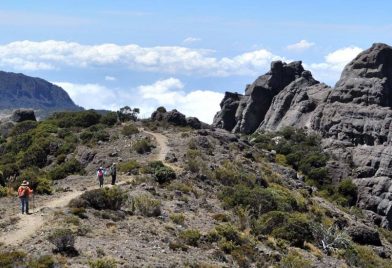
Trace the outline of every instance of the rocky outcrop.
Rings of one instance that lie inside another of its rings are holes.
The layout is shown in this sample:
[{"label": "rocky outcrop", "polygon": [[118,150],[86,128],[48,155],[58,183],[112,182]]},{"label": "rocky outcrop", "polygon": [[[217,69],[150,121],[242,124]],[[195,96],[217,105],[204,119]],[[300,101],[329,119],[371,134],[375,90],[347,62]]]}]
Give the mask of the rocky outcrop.
[{"label": "rocky outcrop", "polygon": [[300,61],[294,62],[287,64],[280,61],[271,62],[271,70],[265,74],[256,79],[252,84],[247,86],[245,91],[245,95],[226,93],[221,105],[222,110],[214,117],[213,127],[221,127],[229,131],[238,132],[249,134],[254,132],[259,127],[272,103],[273,98],[282,90],[293,81],[300,77],[304,70]]},{"label": "rocky outcrop", "polygon": [[74,110],[82,110],[82,108],[74,104],[74,103],[69,96],[66,91],[59,87],[42,79],[30,77],[23,74],[20,74],[0,71],[0,110],[9,110],[21,108],[27,108],[37,110],[41,110],[47,113],[55,111]]},{"label": "rocky outcrop", "polygon": [[287,64],[276,62],[272,64],[271,71],[260,77],[251,85],[246,88],[245,95],[239,95],[235,98],[228,92],[221,104],[222,109],[215,117],[214,126],[224,128],[233,132],[252,133],[257,129],[261,130],[274,131],[286,126],[293,126],[297,128],[304,128],[318,133],[322,138],[323,147],[331,156],[332,161],[328,164],[329,169],[334,171],[333,176],[333,182],[348,177],[354,177],[359,189],[358,205],[363,208],[376,213],[380,217],[374,217],[383,226],[392,228],[392,189],[391,185],[392,169],[392,47],[378,43],[361,53],[344,68],[340,79],[333,88],[315,80],[309,72],[304,70],[299,62]]},{"label": "rocky outcrop", "polygon": [[186,116],[175,109],[171,111],[167,111],[164,107],[158,107],[157,110],[152,113],[151,118],[152,121],[163,121],[176,126],[188,126],[195,129],[208,128],[209,126],[205,123],[201,122],[198,118],[194,117],[189,117],[187,118]]},{"label": "rocky outcrop", "polygon": [[30,120],[32,121],[36,121],[36,119],[35,115],[34,110],[24,109],[18,109],[14,111],[11,118],[13,122],[21,122]]}]

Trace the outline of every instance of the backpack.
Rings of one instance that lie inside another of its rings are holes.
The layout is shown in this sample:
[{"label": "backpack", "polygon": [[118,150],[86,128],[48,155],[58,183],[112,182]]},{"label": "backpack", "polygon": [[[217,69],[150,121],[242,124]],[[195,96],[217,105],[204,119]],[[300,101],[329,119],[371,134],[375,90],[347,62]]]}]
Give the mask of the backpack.
[{"label": "backpack", "polygon": [[103,177],[103,175],[104,175],[102,170],[100,170],[102,169],[98,170],[98,175],[99,177]]},{"label": "backpack", "polygon": [[20,187],[18,191],[18,197],[25,197],[26,195],[27,188],[25,187]]}]

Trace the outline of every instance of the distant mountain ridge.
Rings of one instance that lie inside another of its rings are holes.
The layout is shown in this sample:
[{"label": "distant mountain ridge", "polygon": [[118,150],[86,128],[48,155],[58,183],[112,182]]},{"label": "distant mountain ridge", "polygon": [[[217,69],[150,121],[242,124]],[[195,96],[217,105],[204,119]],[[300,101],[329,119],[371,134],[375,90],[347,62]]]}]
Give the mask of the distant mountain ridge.
[{"label": "distant mountain ridge", "polygon": [[11,110],[21,108],[28,108],[38,110],[38,113],[44,114],[59,111],[72,111],[83,110],[83,108],[76,105],[65,90],[43,79],[28,76],[20,73],[16,73],[0,71],[0,110]]}]

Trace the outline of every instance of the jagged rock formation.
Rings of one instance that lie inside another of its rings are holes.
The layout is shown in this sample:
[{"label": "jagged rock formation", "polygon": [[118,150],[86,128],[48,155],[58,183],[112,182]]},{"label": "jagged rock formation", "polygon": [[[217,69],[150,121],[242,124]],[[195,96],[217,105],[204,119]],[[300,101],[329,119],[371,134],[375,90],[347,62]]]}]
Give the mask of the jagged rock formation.
[{"label": "jagged rock formation", "polygon": [[61,88],[42,79],[30,77],[23,74],[12,73],[0,71],[0,110],[10,110],[22,108],[28,108],[36,110],[42,110],[47,112],[69,110],[81,110],[81,107],[75,105],[67,93]]},{"label": "jagged rock formation", "polygon": [[[340,79],[333,89],[315,80],[308,71],[304,71],[299,61],[289,64],[273,62],[270,72],[258,78],[252,85],[247,88],[245,95],[226,93],[225,97],[221,104],[222,109],[215,117],[213,125],[217,127],[222,127],[232,132],[251,133],[257,129],[272,131],[280,129],[285,126],[293,126],[299,128],[305,128],[318,133],[322,136],[325,148],[331,155],[334,160],[329,165],[334,172],[334,180],[338,180],[348,176],[355,178],[359,188],[359,206],[377,213],[375,219],[383,226],[392,227],[392,120],[392,47],[385,44],[375,43],[369,49],[361,53],[350,63],[344,69]],[[283,72],[275,70],[285,69],[290,71]],[[280,83],[274,79],[281,79]]]},{"label": "jagged rock formation", "polygon": [[201,122],[198,118],[194,117],[187,117],[183,114],[175,109],[168,111],[163,107],[158,107],[157,110],[152,113],[151,118],[152,121],[163,121],[171,124],[177,126],[188,126],[195,129],[208,128],[208,124]]},{"label": "jagged rock formation", "polygon": [[300,61],[294,62],[287,64],[280,61],[271,62],[271,70],[258,78],[252,84],[247,86],[245,91],[245,95],[241,95],[237,93],[226,93],[224,98],[221,103],[222,111],[215,116],[213,126],[221,126],[227,130],[235,132],[247,133],[248,134],[254,132],[263,120],[269,108],[274,97],[289,84],[301,76],[304,70]]}]

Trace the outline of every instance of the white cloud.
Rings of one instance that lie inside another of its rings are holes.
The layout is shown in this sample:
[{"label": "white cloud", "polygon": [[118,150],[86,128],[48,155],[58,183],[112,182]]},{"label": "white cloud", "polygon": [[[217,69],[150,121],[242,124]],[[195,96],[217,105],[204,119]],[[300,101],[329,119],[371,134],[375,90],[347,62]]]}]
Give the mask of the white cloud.
[{"label": "white cloud", "polygon": [[316,78],[324,82],[332,84],[336,82],[339,78],[344,67],[360,53],[364,50],[363,49],[355,46],[351,46],[339,49],[328,54],[324,57],[326,61],[319,63],[305,64],[305,68],[309,69],[315,74]]},{"label": "white cloud", "polygon": [[56,41],[52,40],[39,42],[29,41],[17,41],[0,46],[0,66],[5,67],[12,68],[16,70],[36,70],[59,69],[64,66],[80,68],[86,68],[99,66],[125,68],[138,71],[143,71],[176,74],[181,74],[211,76],[250,75],[258,75],[262,69],[268,68],[271,61],[284,58],[275,55],[266,49],[261,49],[245,53],[232,57],[228,57],[218,58],[213,56],[213,51],[204,49],[193,49],[185,47],[173,46],[142,47],[134,44],[124,45],[109,44],[91,45],[84,45],[73,42]]},{"label": "white cloud", "polygon": [[195,43],[201,41],[201,38],[192,37],[188,37],[186,38],[181,42],[184,44],[190,44]]},{"label": "white cloud", "polygon": [[116,77],[112,76],[105,76],[105,80],[108,81],[116,81],[117,80]]},{"label": "white cloud", "polygon": [[196,90],[189,92],[183,91],[184,85],[179,79],[174,78],[170,78],[165,80],[160,80],[150,85],[143,85],[138,87],[139,95],[140,93],[142,99],[147,100],[153,100],[156,106],[164,106],[169,109],[176,109],[188,116],[194,116],[207,123],[211,123],[216,112],[220,110],[220,106],[219,105],[223,97],[223,93],[207,90]]},{"label": "white cloud", "polygon": [[289,45],[285,48],[288,50],[295,51],[302,51],[308,49],[313,46],[315,45],[315,43],[307,41],[308,40],[300,40],[300,41],[294,44]]},{"label": "white cloud", "polygon": [[184,92],[184,85],[179,79],[173,78],[169,78],[164,80],[160,80],[148,85],[141,85],[134,89],[110,89],[104,86],[97,84],[77,84],[66,82],[53,82],[57,85],[66,90],[75,103],[87,109],[93,108],[98,109],[117,110],[121,107],[127,105],[140,108],[142,117],[149,117],[154,110],[159,106],[164,106],[168,109],[176,109],[188,116],[194,116],[207,123],[211,123],[216,112],[220,110],[219,104],[223,97],[223,93],[207,90],[196,90],[188,92]]}]

